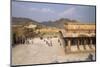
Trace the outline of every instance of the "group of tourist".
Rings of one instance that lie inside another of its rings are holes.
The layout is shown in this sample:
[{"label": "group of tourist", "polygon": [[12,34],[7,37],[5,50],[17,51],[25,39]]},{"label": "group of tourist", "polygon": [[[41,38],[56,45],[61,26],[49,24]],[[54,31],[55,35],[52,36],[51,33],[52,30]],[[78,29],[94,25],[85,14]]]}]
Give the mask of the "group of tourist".
[{"label": "group of tourist", "polygon": [[[46,45],[51,46],[53,46],[53,39],[50,37],[45,38],[41,37],[39,38],[44,41],[46,44]],[[59,38],[57,38],[57,41],[60,45],[61,47],[61,42]]]},{"label": "group of tourist", "polygon": [[[17,44],[34,44],[35,42],[34,38],[22,38],[24,39],[20,38],[17,40]],[[53,38],[51,37],[39,37],[40,41],[46,42],[44,43],[49,46],[53,46]],[[61,47],[61,41],[58,37],[57,40],[57,41],[60,45]]]}]

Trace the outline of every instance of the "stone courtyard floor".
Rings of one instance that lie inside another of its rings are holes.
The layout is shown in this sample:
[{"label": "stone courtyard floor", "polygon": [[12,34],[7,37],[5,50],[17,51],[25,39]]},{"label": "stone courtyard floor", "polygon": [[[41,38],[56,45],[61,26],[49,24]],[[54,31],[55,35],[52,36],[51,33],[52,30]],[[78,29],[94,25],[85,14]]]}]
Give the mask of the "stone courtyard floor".
[{"label": "stone courtyard floor", "polygon": [[75,52],[67,53],[65,55],[65,50],[63,44],[62,46],[63,42],[60,38],[60,42],[62,43],[58,43],[58,39],[57,38],[53,38],[51,39],[52,43],[52,46],[51,46],[42,40],[38,38],[34,38],[34,40],[33,44],[20,44],[12,48],[12,65],[20,65],[35,64],[43,64],[50,63],[54,63],[58,62],[59,63],[64,62],[79,61],[86,61],[86,59],[90,53],[93,55],[95,61],[95,51],[89,51],[83,52],[85,51],[81,52],[83,51],[79,52]]}]

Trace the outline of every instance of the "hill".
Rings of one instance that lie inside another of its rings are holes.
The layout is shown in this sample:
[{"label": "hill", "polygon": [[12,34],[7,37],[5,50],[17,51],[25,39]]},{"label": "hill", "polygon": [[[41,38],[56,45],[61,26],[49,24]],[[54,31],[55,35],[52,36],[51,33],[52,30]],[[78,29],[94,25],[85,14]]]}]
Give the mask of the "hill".
[{"label": "hill", "polygon": [[62,18],[60,19],[55,21],[51,21],[43,22],[43,24],[49,26],[59,28],[63,28],[65,23],[73,22],[74,23],[79,22],[75,20],[71,20],[66,18]]},{"label": "hill", "polygon": [[44,25],[34,20],[32,20],[28,18],[15,17],[12,17],[12,25],[25,25],[32,24],[42,26]]},{"label": "hill", "polygon": [[64,26],[64,24],[71,22],[75,23],[79,22],[75,20],[71,20],[67,18],[62,18],[58,20],[54,21],[52,21],[40,22],[33,20],[32,20],[28,18],[14,17],[12,17],[12,25],[25,25],[32,24],[37,25],[41,28],[42,27],[46,27],[44,28],[49,27],[63,28]]}]

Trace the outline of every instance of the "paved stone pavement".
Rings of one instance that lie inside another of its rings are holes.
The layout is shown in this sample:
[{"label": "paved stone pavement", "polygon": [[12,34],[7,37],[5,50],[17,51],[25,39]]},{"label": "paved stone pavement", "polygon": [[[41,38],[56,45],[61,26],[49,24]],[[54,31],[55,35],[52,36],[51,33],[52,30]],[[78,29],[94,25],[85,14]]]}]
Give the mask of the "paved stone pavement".
[{"label": "paved stone pavement", "polygon": [[[76,53],[72,54],[74,53],[69,54],[65,54],[65,52],[63,44],[64,44],[62,40],[60,38],[60,42],[58,42],[58,38],[47,39],[45,38],[41,40],[40,38],[34,38],[33,41],[34,41],[33,44],[20,44],[12,48],[12,65],[20,65],[35,64],[41,64],[50,63],[63,62],[78,61],[85,61],[89,54],[90,53],[78,53],[74,54]],[[91,53],[94,54],[94,52]],[[47,42],[49,43],[46,43]]]}]

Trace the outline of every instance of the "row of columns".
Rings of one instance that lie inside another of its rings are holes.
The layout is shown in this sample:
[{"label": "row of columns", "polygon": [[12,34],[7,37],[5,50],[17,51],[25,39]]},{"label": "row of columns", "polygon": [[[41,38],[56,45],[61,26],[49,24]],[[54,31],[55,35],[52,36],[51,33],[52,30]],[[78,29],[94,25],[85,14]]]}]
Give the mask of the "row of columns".
[{"label": "row of columns", "polygon": [[[86,50],[86,45],[88,45],[90,49],[92,49],[93,41],[90,37],[89,41],[90,39],[89,44],[87,44],[87,40],[86,39],[82,39],[82,41],[80,41],[80,39],[75,40],[75,39],[72,40],[77,41],[77,44],[76,45],[78,50],[80,50],[80,47],[78,46],[83,45],[84,50],[85,48]],[[67,39],[67,50],[70,51],[71,51],[72,39]],[[83,44],[82,43],[83,40]]]}]

